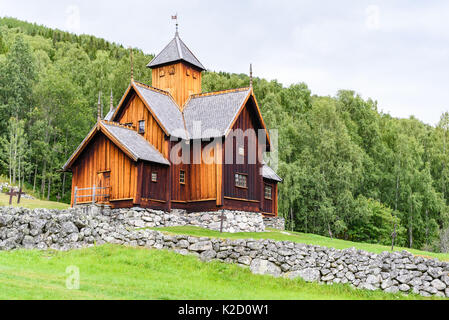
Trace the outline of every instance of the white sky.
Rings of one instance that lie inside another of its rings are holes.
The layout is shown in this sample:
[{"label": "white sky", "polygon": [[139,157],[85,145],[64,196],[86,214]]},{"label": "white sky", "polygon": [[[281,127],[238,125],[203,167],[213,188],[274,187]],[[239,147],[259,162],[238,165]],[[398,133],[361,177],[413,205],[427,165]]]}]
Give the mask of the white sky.
[{"label": "white sky", "polygon": [[0,16],[9,16],[77,33],[86,33],[128,46],[141,48],[147,53],[158,53],[174,36],[174,24],[170,16],[178,12],[180,23],[180,36],[203,64],[210,70],[240,73],[248,73],[249,63],[253,63],[255,76],[277,80],[285,85],[300,82],[306,82],[314,94],[334,96],[339,89],[353,89],[365,98],[371,97],[379,102],[379,109],[396,117],[406,117],[413,115],[429,124],[436,124],[442,112],[449,110],[449,1],[443,0],[416,1],[410,0],[383,1],[347,0],[295,1],[288,0],[231,0],[223,1],[207,0],[171,1],[129,0],[125,1],[101,0],[39,0],[0,0]]}]

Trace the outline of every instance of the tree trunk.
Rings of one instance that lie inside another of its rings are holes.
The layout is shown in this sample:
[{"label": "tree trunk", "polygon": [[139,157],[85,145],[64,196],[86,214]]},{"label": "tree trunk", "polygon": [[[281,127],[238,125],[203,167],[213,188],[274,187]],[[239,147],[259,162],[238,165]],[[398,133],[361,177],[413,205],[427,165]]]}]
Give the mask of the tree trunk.
[{"label": "tree trunk", "polygon": [[47,201],[51,200],[50,199],[51,190],[51,186],[52,178],[50,177],[49,179],[48,186]]},{"label": "tree trunk", "polygon": [[430,244],[429,243],[429,229],[428,214],[428,209],[426,209],[426,234],[425,232],[426,236],[426,245]]},{"label": "tree trunk", "polygon": [[44,160],[43,168],[42,170],[42,174],[41,191],[42,197],[44,196],[45,190],[46,171],[46,161]]},{"label": "tree trunk", "polygon": [[290,207],[290,211],[291,223],[291,229],[292,233],[294,231],[294,227],[293,214],[293,207]]},{"label": "tree trunk", "polygon": [[331,239],[333,239],[333,234],[331,230],[329,222],[327,224],[328,228],[328,232]]},{"label": "tree trunk", "polygon": [[64,198],[65,194],[66,189],[65,191],[66,177],[66,172],[63,173],[62,189],[62,198]]},{"label": "tree trunk", "polygon": [[33,193],[35,193],[36,189],[37,173],[37,169],[38,167],[36,163],[35,167],[34,180],[33,189]]},{"label": "tree trunk", "polygon": [[409,225],[409,248],[412,248],[413,244],[413,204],[411,201],[410,208]]}]

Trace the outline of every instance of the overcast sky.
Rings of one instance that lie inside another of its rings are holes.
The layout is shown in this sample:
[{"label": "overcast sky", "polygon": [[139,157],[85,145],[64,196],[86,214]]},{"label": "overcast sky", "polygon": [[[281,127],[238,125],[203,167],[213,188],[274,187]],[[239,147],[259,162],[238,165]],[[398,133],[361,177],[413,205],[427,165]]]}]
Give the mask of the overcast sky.
[{"label": "overcast sky", "polygon": [[306,82],[314,94],[334,96],[339,89],[353,89],[365,98],[371,97],[379,102],[379,109],[396,117],[406,117],[413,115],[429,124],[436,124],[442,112],[449,110],[449,1],[415,1],[409,0],[383,1],[345,0],[297,1],[272,0],[226,1],[200,0],[179,1],[125,0],[120,1],[108,0],[39,0],[0,0],[0,16],[9,16],[77,33],[86,33],[128,46],[141,48],[147,53],[157,53],[173,38],[175,29],[171,16],[178,12],[181,37],[208,70],[248,73],[250,61],[254,64],[254,76],[277,80],[285,85],[300,82]]}]

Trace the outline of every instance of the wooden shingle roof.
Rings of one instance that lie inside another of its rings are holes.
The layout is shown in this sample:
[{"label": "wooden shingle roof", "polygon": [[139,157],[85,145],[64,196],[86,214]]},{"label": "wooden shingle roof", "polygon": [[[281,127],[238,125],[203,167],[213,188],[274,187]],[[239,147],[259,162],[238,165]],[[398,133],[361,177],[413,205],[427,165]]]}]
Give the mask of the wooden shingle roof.
[{"label": "wooden shingle roof", "polygon": [[105,123],[101,123],[111,135],[118,140],[121,145],[125,148],[134,156],[134,160],[136,161],[140,160],[167,165],[170,165],[170,163],[155,147],[139,134],[135,130],[124,128],[126,127]]},{"label": "wooden shingle roof", "polygon": [[[225,136],[230,128],[234,120],[237,116],[243,105],[248,98],[251,92],[251,88],[243,88],[241,89],[231,90],[215,93],[201,94],[192,96],[184,108],[183,112],[186,125],[186,131],[188,132],[190,139],[206,139]],[[201,135],[196,131],[200,131],[197,129],[201,129]]]},{"label": "wooden shingle roof", "polygon": [[134,130],[126,128],[117,124],[114,124],[103,121],[97,123],[86,138],[82,142],[63,167],[64,171],[68,171],[79,156],[93,138],[97,132],[103,132],[111,141],[134,161],[138,161],[141,160],[166,165],[170,165],[170,163],[155,147]]},{"label": "wooden shingle roof", "polygon": [[283,179],[279,177],[273,169],[266,164],[264,164],[262,168],[262,172],[263,178],[279,182],[283,182]]}]

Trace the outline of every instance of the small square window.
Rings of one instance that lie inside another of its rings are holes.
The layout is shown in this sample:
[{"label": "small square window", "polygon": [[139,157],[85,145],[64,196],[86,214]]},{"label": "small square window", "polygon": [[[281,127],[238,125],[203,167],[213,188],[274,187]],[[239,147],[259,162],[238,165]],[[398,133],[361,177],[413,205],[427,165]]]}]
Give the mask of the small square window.
[{"label": "small square window", "polygon": [[158,173],[156,172],[152,172],[152,182],[153,182],[157,183],[158,181]]},{"label": "small square window", "polygon": [[139,134],[144,134],[145,132],[145,121],[143,120],[141,121],[139,121]]},{"label": "small square window", "polygon": [[180,184],[185,184],[186,180],[185,173],[185,171],[180,171]]},{"label": "small square window", "polygon": [[267,185],[265,187],[265,199],[270,200],[272,200],[272,187]]},{"label": "small square window", "polygon": [[235,177],[235,183],[236,187],[243,188],[247,188],[247,176],[242,174],[236,174]]}]

